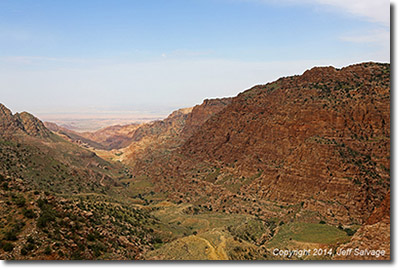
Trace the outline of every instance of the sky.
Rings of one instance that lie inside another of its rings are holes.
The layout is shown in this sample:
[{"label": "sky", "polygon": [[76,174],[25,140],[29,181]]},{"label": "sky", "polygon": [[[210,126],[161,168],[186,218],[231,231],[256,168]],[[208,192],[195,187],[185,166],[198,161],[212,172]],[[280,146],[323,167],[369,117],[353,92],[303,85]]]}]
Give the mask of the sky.
[{"label": "sky", "polygon": [[28,111],[37,115],[68,113],[101,113],[146,112],[158,114],[168,113],[175,109],[199,104],[206,98],[233,96],[255,85],[273,81],[283,76],[299,74],[312,67],[331,65],[338,67],[365,61],[390,62],[390,0],[163,0],[84,0],[53,1],[45,0],[0,0],[0,102],[14,111]]}]

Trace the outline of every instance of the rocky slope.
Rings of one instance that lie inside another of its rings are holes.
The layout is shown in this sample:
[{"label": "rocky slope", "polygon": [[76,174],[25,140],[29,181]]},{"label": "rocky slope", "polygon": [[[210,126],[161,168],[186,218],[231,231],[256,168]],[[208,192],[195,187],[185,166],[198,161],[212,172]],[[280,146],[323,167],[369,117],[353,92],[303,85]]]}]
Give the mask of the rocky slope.
[{"label": "rocky slope", "polygon": [[145,124],[139,127],[132,135],[132,142],[129,146],[122,150],[122,154],[119,159],[134,167],[141,165],[140,171],[146,171],[149,162],[152,162],[161,158],[178,147],[182,142],[180,135],[185,124],[186,120],[193,108],[187,108],[175,111],[169,115],[166,119]]},{"label": "rocky slope", "polygon": [[42,122],[32,115],[26,112],[18,113],[13,115],[11,111],[2,104],[0,102],[0,136],[12,136],[16,134],[14,133],[21,134],[25,134],[37,137],[43,137],[41,138],[49,137],[50,131],[46,128]]},{"label": "rocky slope", "polygon": [[222,98],[220,99],[208,99],[204,100],[202,104],[194,106],[192,112],[188,116],[186,120],[185,125],[182,131],[184,137],[186,138],[190,136],[200,128],[209,118],[218,113],[230,103],[232,99],[230,98]]},{"label": "rocky slope", "polygon": [[107,148],[103,145],[95,141],[88,139],[78,132],[76,132],[60,126],[54,123],[50,122],[44,122],[45,127],[62,137],[71,142],[75,143],[84,147],[90,148],[91,147],[97,149],[104,149]]},{"label": "rocky slope", "polygon": [[132,141],[134,134],[137,129],[144,124],[115,125],[108,127],[92,132],[78,132],[62,127],[61,127],[54,123],[48,122],[44,122],[45,126],[50,130],[75,143],[85,147],[103,150],[110,150],[123,148],[129,145]]},{"label": "rocky slope", "polygon": [[133,207],[111,201],[105,196],[98,195],[67,197],[56,195],[51,195],[47,192],[29,189],[21,180],[10,177],[4,177],[0,173],[0,260],[87,260],[106,259],[121,260],[128,259],[133,260],[140,259],[143,253],[151,249],[155,238],[151,232],[151,224],[158,222],[147,214]]},{"label": "rocky slope", "polygon": [[[237,96],[218,113],[211,117],[174,153],[163,161],[158,159],[149,165],[158,171],[153,175],[163,175],[155,180],[162,191],[172,194],[180,193],[190,201],[195,201],[206,194],[210,197],[209,203],[220,206],[225,205],[227,211],[260,211],[260,215],[267,217],[272,213],[264,212],[269,201],[290,205],[302,204],[298,217],[307,218],[307,213],[316,213],[317,218],[333,224],[362,224],[377,205],[382,201],[390,186],[390,66],[386,64],[364,63],[340,69],[329,67],[310,69],[300,76],[287,77],[266,85],[257,86]],[[239,201],[254,201],[254,206],[242,206]]]},{"label": "rocky slope", "polygon": [[144,252],[153,248],[156,237],[153,228],[159,223],[155,219],[125,201],[107,195],[113,187],[118,188],[120,178],[129,177],[128,170],[121,165],[109,163],[100,158],[94,153],[69,142],[48,130],[41,121],[27,113],[14,114],[2,104],[0,110],[0,260],[37,259],[41,260],[88,259],[140,259]]},{"label": "rocky slope", "polygon": [[[391,256],[391,247],[390,212],[390,191],[380,205],[380,206],[376,208],[363,226],[358,230],[349,243],[339,246],[337,251],[350,251],[349,253],[345,253],[334,257],[335,260],[390,260]],[[371,252],[375,251],[375,253]]]},{"label": "rocky slope", "polygon": [[80,135],[103,146],[103,149],[107,150],[118,149],[123,148],[127,146],[131,143],[134,136],[135,131],[143,125],[140,124],[131,124],[127,125],[116,125],[104,128],[94,132],[86,132],[80,133]]},{"label": "rocky slope", "polygon": [[123,154],[119,159],[133,166],[136,170],[143,174],[147,174],[149,162],[161,163],[166,162],[168,156],[185,142],[185,140],[201,127],[205,122],[223,109],[230,103],[231,98],[224,98],[222,99],[206,99],[203,103],[192,108],[187,108],[178,110],[172,113],[165,119],[161,121],[155,121],[141,126],[132,134],[133,142],[126,148],[121,150]]},{"label": "rocky slope", "polygon": [[[390,64],[363,63],[339,69],[331,67],[313,68],[302,75],[282,78],[274,82],[253,87],[233,98],[208,100],[193,108],[178,110],[163,120],[130,127],[113,127],[85,137],[52,127],[54,131],[79,145],[68,142],[45,128],[40,121],[28,115],[12,113],[0,105],[0,165],[1,194],[0,246],[4,251],[2,258],[33,258],[35,254],[41,254],[36,258],[181,259],[282,259],[272,255],[272,249],[325,248],[331,249],[364,248],[385,249],[386,254],[379,259],[390,259]],[[96,151],[117,162],[108,162],[82,146],[91,142],[110,149],[131,143],[126,147],[110,151]],[[49,221],[45,230],[39,226],[41,218]],[[328,255],[313,259],[333,259]],[[36,233],[32,236],[27,234],[30,229]],[[364,259],[349,256],[345,259]],[[58,249],[62,253],[51,252]]]},{"label": "rocky slope", "polygon": [[174,112],[165,119],[148,123],[123,125],[117,125],[104,128],[94,132],[76,132],[60,126],[54,123],[48,122],[44,123],[47,128],[70,141],[85,147],[101,150],[116,150],[126,148],[123,152],[127,154],[134,151],[138,146],[143,147],[142,140],[148,142],[147,144],[155,143],[160,144],[162,140],[155,142],[157,137],[163,137],[170,136],[187,138],[207,120],[213,115],[217,113],[230,102],[231,98],[224,98],[222,99],[214,99],[206,100],[200,105],[190,108],[180,109]]}]

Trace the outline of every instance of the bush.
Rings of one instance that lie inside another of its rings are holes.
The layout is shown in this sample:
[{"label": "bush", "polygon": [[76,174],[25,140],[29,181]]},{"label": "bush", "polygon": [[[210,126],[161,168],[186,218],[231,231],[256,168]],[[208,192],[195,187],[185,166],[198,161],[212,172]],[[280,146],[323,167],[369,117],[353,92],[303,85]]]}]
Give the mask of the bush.
[{"label": "bush", "polygon": [[41,213],[41,214],[37,221],[37,226],[41,228],[42,228],[46,227],[49,222],[55,221],[55,216],[50,213],[46,212],[45,213]]},{"label": "bush", "polygon": [[33,244],[35,244],[35,241],[32,236],[30,236],[27,238],[27,242]]},{"label": "bush", "polygon": [[320,223],[318,224],[326,224],[326,222],[322,220],[318,222]]},{"label": "bush", "polygon": [[82,253],[78,251],[74,251],[71,256],[71,260],[83,260],[83,258]]},{"label": "bush", "polygon": [[32,243],[29,243],[25,246],[23,247],[29,251],[31,251],[37,247]]},{"label": "bush", "polygon": [[26,254],[27,256],[28,252],[25,248],[22,248],[21,251],[21,255],[25,256]]},{"label": "bush", "polygon": [[35,212],[31,209],[24,209],[23,211],[23,215],[26,217],[31,219],[36,218],[36,216]]},{"label": "bush", "polygon": [[37,203],[40,208],[41,208],[41,212],[39,217],[37,221],[37,224],[39,228],[43,228],[46,227],[49,222],[51,222],[55,221],[57,214],[55,210],[52,207],[46,200],[39,199]]},{"label": "bush", "polygon": [[87,239],[89,241],[95,241],[95,239],[96,239],[94,234],[88,234]]},{"label": "bush", "polygon": [[50,255],[51,253],[51,247],[49,246],[47,246],[44,251],[45,256],[46,255]]},{"label": "bush", "polygon": [[4,251],[9,252],[13,250],[14,249],[14,245],[12,243],[6,242],[2,244],[2,247]]},{"label": "bush", "polygon": [[345,228],[344,230],[347,234],[349,236],[353,236],[354,235],[356,231],[354,230],[353,232],[353,230],[349,228]]},{"label": "bush", "polygon": [[22,247],[21,251],[21,255],[26,255],[31,251],[37,247],[33,244],[33,238],[31,242],[30,242],[28,238],[28,244]]},{"label": "bush", "polygon": [[4,240],[12,241],[16,241],[17,239],[17,231],[13,229],[11,230],[6,232],[4,238],[6,239]]},{"label": "bush", "polygon": [[26,202],[25,198],[22,196],[17,196],[14,200],[13,198],[14,203],[19,207],[21,207],[25,206]]},{"label": "bush", "polygon": [[96,245],[89,246],[89,250],[90,249],[94,252],[94,256],[97,257],[98,257],[103,253],[101,252],[105,252],[107,250],[106,246],[105,246],[102,244],[94,244]]},{"label": "bush", "polygon": [[8,183],[6,182],[5,181],[2,185],[2,189],[6,191],[9,189]]}]

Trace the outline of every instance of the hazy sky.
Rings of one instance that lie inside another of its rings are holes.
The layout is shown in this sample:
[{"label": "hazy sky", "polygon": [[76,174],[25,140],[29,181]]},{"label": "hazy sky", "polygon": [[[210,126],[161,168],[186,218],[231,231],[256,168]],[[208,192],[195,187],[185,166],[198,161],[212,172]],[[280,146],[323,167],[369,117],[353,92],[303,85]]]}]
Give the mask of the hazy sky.
[{"label": "hazy sky", "polygon": [[160,0],[139,1],[127,0],[70,0],[66,1],[26,0],[0,0],[0,101],[14,111],[26,110],[36,114],[52,112],[121,111],[147,111],[162,112],[201,103],[204,98],[232,96],[256,84],[268,82],[287,75],[299,74],[316,65],[329,65],[340,66],[363,61],[390,62],[390,2],[385,0]]}]

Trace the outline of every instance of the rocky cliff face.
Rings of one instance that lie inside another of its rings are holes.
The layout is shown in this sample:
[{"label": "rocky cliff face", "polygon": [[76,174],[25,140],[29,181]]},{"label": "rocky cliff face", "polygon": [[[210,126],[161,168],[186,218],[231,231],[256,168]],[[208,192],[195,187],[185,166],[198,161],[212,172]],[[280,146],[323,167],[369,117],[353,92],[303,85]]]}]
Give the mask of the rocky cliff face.
[{"label": "rocky cliff face", "polygon": [[220,99],[208,99],[204,100],[202,104],[194,106],[192,112],[188,116],[186,120],[184,128],[182,132],[184,137],[188,137],[198,130],[209,118],[218,113],[227,106],[231,102],[232,98],[224,98]]},{"label": "rocky cliff face", "polygon": [[63,127],[61,127],[54,123],[49,122],[45,122],[45,126],[52,131],[65,138],[70,141],[85,147],[98,149],[103,150],[108,150],[119,149],[128,146],[132,141],[132,134],[141,126],[140,124],[118,125],[110,126],[99,130],[94,132],[79,132],[73,131]]},{"label": "rocky cliff face", "polygon": [[[327,221],[333,224],[363,223],[375,207],[382,201],[390,186],[390,66],[386,64],[365,63],[337,69],[332,67],[314,68],[299,76],[288,77],[269,84],[257,86],[237,96],[220,111],[206,121],[189,137],[172,158],[168,160],[168,165],[162,165],[164,178],[173,180],[175,184],[169,184],[175,192],[181,190],[185,193],[191,192],[189,196],[197,198],[195,189],[209,189],[219,194],[225,194],[229,198],[246,194],[244,200],[254,200],[255,204],[262,201],[272,201],[288,204],[302,204],[304,213],[308,211],[319,213]],[[163,190],[170,190],[164,185]],[[229,192],[222,191],[228,188]]]},{"label": "rocky cliff face", "polygon": [[[132,138],[135,131],[142,125],[138,124],[130,124],[126,125],[116,125],[104,128],[94,132],[87,132],[79,133],[79,135],[85,138],[95,142],[101,145],[100,149],[112,150],[113,149],[118,149],[126,147],[132,142]],[[94,146],[92,147],[99,148]]]},{"label": "rocky cliff face", "polygon": [[[350,251],[344,255],[334,257],[335,260],[390,260],[391,255],[390,234],[390,192],[389,192],[379,207],[376,208],[363,226],[358,230],[349,243],[339,246],[337,250]],[[379,255],[376,253],[371,253],[373,251],[379,251]],[[371,252],[367,253],[367,251]]]},{"label": "rocky cliff face", "polygon": [[182,140],[180,135],[185,124],[186,119],[192,110],[192,108],[186,108],[175,111],[169,115],[166,119],[145,124],[143,124],[131,134],[132,141],[129,146],[121,150],[123,154],[120,156],[120,160],[124,161],[135,167],[143,174],[147,172],[149,163],[159,159],[163,159],[163,156],[174,150],[182,144]]},{"label": "rocky cliff face", "polygon": [[192,108],[183,108],[185,109],[180,109],[170,114],[166,119],[158,121],[153,121],[153,122],[141,125],[138,129],[131,133],[132,138],[133,142],[137,142],[143,139],[169,133],[174,134],[179,134],[181,131],[189,114],[192,110]]},{"label": "rocky cliff face", "polygon": [[48,137],[51,133],[44,125],[41,121],[32,115],[26,112],[18,113],[13,115],[11,111],[2,104],[0,104],[0,135],[5,136],[15,135],[17,133],[30,135],[36,137],[41,137],[43,138]]},{"label": "rocky cliff face", "polygon": [[126,148],[122,150],[124,154],[121,157],[122,160],[135,166],[139,174],[145,174],[150,173],[149,162],[153,163],[155,168],[159,168],[163,163],[168,162],[170,155],[184,143],[186,139],[194,133],[209,119],[218,113],[230,103],[231,98],[225,98],[221,99],[215,99],[205,100],[203,103],[192,108],[181,109],[173,112],[165,119],[161,121],[155,121],[141,126],[132,134],[133,142]]},{"label": "rocky cliff face", "polygon": [[105,145],[90,139],[79,133],[57,125],[57,124],[50,122],[44,122],[44,124],[48,129],[67,140],[74,143],[84,147],[89,148],[91,147],[97,149],[107,149],[107,146]]}]

